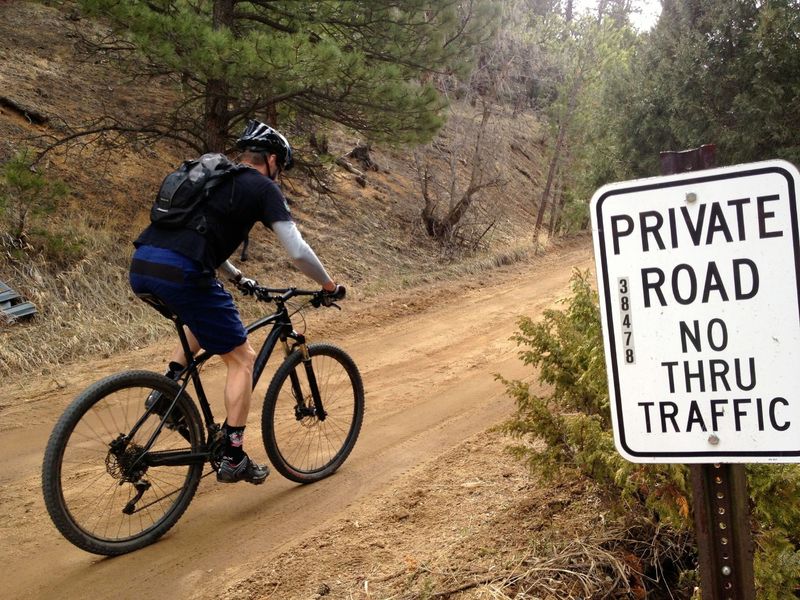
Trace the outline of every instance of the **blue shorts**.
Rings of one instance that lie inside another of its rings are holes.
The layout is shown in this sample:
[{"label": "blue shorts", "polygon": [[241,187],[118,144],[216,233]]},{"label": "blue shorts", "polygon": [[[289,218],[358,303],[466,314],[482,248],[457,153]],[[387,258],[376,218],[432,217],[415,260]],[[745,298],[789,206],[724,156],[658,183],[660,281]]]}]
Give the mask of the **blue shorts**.
[{"label": "blue shorts", "polygon": [[174,251],[145,245],[136,249],[133,256],[130,275],[130,284],[134,293],[148,293],[159,297],[189,328],[204,349],[215,354],[226,354],[244,343],[247,339],[247,334],[231,296],[216,278],[198,263]]}]

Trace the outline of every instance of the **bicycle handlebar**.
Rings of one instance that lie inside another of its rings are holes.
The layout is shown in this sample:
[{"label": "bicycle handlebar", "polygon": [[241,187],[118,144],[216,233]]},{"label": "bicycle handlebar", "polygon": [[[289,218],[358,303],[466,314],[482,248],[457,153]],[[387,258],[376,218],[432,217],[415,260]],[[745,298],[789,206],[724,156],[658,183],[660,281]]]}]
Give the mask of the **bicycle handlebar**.
[{"label": "bicycle handlebar", "polygon": [[306,290],[295,288],[270,288],[249,283],[236,286],[244,295],[254,295],[258,300],[268,302],[284,303],[294,297],[307,296],[311,297],[310,303],[317,308],[321,306],[329,307],[333,306],[339,308],[334,301],[344,299],[346,295],[346,288],[339,284],[334,291],[330,292],[323,290]]}]

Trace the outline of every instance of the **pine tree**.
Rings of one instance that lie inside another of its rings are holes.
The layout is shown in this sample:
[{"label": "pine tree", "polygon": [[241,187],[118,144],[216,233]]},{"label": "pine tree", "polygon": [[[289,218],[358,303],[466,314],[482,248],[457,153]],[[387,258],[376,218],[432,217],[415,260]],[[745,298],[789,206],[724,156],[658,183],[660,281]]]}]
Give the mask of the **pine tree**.
[{"label": "pine tree", "polygon": [[297,116],[312,120],[340,122],[373,138],[404,142],[430,139],[441,124],[443,101],[430,82],[431,74],[463,72],[469,65],[472,47],[492,33],[494,8],[489,0],[399,0],[389,3],[367,0],[306,2],[273,0],[244,1],[234,0],[81,0],[82,6],[92,14],[105,16],[131,39],[155,72],[170,74],[182,83],[184,94],[180,109],[159,125],[164,132],[199,150],[223,150],[248,117],[256,116],[273,124]]},{"label": "pine tree", "polygon": [[743,1],[739,2],[686,0],[666,0],[658,25],[638,58],[633,79],[634,99],[631,103],[630,126],[625,136],[632,156],[636,157],[637,175],[654,175],[659,151],[685,149],[707,143],[717,143],[720,165],[779,157],[797,162],[800,156],[796,115],[800,109],[800,70],[796,68],[800,45],[800,4],[797,0]]}]

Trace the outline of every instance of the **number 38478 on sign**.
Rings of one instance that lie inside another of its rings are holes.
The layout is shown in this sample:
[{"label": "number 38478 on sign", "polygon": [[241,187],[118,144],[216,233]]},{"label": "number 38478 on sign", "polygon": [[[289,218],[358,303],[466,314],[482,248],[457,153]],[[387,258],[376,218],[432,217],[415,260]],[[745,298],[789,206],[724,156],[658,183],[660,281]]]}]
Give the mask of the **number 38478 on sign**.
[{"label": "number 38478 on sign", "polygon": [[620,338],[622,342],[621,347],[623,354],[624,364],[635,364],[635,355],[633,337],[633,318],[631,312],[631,307],[629,282],[627,277],[622,277],[618,279],[618,297],[620,309]]}]

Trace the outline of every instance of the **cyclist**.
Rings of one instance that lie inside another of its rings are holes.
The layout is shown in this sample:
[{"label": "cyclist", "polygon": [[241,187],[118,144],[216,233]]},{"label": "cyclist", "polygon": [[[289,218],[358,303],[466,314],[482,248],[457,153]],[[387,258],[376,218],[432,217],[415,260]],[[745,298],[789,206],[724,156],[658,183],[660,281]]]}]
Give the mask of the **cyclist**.
[{"label": "cyclist", "polygon": [[[329,292],[343,293],[344,288],[335,284],[310,246],[305,242],[292,219],[287,202],[274,179],[293,165],[292,150],[286,138],[274,129],[256,120],[250,120],[236,145],[242,152],[239,161],[250,168],[238,171],[229,179],[212,190],[204,208],[207,226],[202,234],[195,229],[166,230],[151,223],[134,242],[135,249],[130,271],[130,284],[135,293],[149,293],[161,299],[188,327],[187,334],[193,353],[201,348],[220,355],[228,368],[224,394],[226,420],[223,426],[225,445],[217,477],[217,481],[230,483],[244,480],[254,484],[263,483],[270,470],[250,460],[243,448],[244,429],[250,406],[255,352],[248,341],[245,329],[231,296],[217,279],[217,270],[231,282],[247,290],[257,283],[247,278],[227,259],[244,240],[255,223],[260,221],[274,232],[295,266]],[[180,344],[171,356],[167,376],[173,378],[186,366],[186,358]],[[153,392],[145,403],[162,417],[167,406],[160,406],[160,393]]]}]

